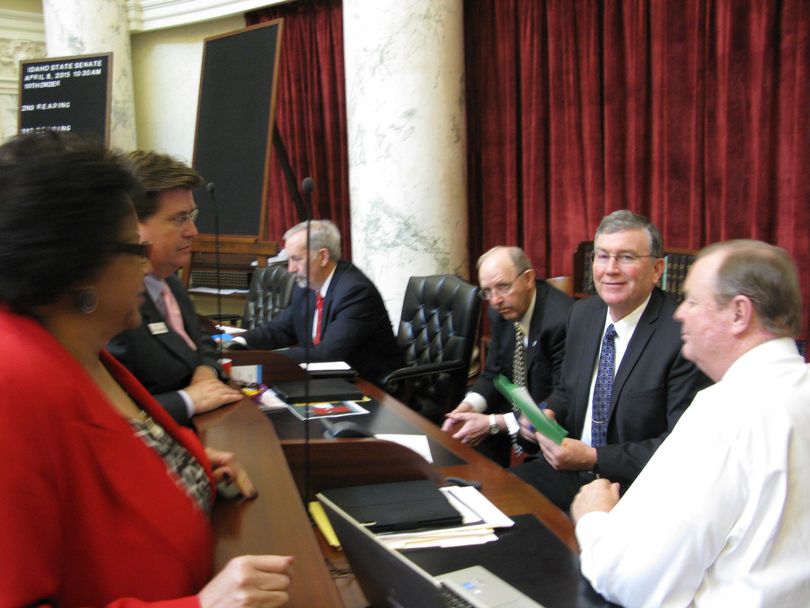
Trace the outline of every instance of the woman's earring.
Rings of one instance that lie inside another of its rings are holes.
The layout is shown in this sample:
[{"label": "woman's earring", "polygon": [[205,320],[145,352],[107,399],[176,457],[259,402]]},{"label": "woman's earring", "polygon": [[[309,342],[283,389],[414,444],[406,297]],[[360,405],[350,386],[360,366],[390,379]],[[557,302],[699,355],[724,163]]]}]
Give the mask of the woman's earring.
[{"label": "woman's earring", "polygon": [[98,302],[98,297],[96,291],[91,288],[80,290],[77,297],[77,304],[80,311],[85,314],[91,314],[96,310]]}]

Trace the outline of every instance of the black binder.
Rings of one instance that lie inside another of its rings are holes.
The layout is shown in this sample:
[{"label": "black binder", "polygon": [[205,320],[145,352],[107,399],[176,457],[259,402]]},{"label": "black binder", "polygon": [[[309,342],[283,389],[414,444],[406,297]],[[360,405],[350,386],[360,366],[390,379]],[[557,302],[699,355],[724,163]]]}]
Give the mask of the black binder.
[{"label": "black binder", "polygon": [[[309,384],[309,403],[344,401],[355,401],[363,398],[363,392],[352,383],[342,378],[323,378],[319,379],[310,379]],[[278,393],[280,397],[289,403],[303,403],[305,399],[305,380],[281,382],[273,383],[273,387]]]},{"label": "black binder", "polygon": [[339,488],[321,491],[323,495],[373,532],[389,532],[447,527],[462,524],[462,517],[433,483],[429,479]]}]

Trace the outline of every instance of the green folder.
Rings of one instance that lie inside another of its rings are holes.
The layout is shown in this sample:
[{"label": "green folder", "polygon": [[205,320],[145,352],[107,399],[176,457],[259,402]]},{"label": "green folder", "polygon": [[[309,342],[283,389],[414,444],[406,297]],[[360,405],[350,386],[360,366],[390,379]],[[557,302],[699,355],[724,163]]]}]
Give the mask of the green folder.
[{"label": "green folder", "polygon": [[512,383],[503,375],[498,375],[494,381],[494,386],[509,402],[527,416],[537,431],[559,445],[568,434],[566,430],[554,420],[546,416],[531,397],[525,387],[519,387]]}]

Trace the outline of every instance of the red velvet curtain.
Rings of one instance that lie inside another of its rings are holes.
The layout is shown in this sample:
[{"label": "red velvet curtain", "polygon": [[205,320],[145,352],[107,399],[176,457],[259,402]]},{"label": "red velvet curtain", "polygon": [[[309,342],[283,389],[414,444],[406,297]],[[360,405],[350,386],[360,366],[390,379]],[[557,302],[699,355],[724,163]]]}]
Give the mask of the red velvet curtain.
[{"label": "red velvet curtain", "polygon": [[[300,0],[293,3],[251,12],[246,15],[247,26],[283,17],[282,46],[277,85],[275,126],[283,141],[299,186],[302,177],[311,176],[314,180],[313,217],[333,220],[342,232],[344,255],[349,256],[351,240],[349,211],[348,164],[343,57],[342,3],[338,0]],[[268,233],[271,240],[280,240],[285,230],[300,221],[277,155],[273,154],[270,165],[267,207]]]},{"label": "red velvet curtain", "polygon": [[[756,238],[780,245],[794,255],[803,270],[810,267],[810,4],[805,0],[465,0],[465,17],[470,205],[470,260],[495,244],[520,244],[545,275],[572,274],[572,254],[580,240],[590,240],[601,216],[623,207],[648,215],[661,229],[667,246],[694,248],[728,238]],[[810,274],[803,272],[804,338],[810,324]]]}]

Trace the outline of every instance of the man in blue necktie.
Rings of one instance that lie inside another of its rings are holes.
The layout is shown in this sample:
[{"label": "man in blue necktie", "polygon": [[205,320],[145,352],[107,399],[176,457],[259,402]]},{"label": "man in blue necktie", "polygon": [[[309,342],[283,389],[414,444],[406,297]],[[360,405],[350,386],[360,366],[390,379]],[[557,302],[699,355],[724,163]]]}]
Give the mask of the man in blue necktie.
[{"label": "man in blue necktie", "polygon": [[680,324],[674,320],[675,302],[656,286],[664,270],[663,245],[659,230],[645,218],[626,210],[619,210],[603,218],[596,232],[592,265],[593,279],[598,296],[578,301],[571,310],[567,326],[565,352],[559,383],[541,406],[570,433],[560,446],[533,430],[527,419],[521,418],[522,438],[538,444],[542,457],[515,468],[513,472],[535,487],[563,510],[567,510],[579,487],[601,475],[618,482],[626,489],[672,429],[698,390],[707,385],[708,380],[680,354]]},{"label": "man in blue necktie", "polygon": [[682,324],[683,354],[717,383],[699,392],[671,435],[664,441],[624,498],[607,475],[583,487],[570,507],[579,544],[581,571],[606,599],[627,606],[810,606],[810,565],[806,543],[810,535],[810,478],[807,474],[810,447],[810,367],[799,353],[794,338],[801,329],[802,307],[797,268],[785,250],[759,241],[741,240],[712,244],[698,255],[685,281],[685,299],[675,314]]}]

